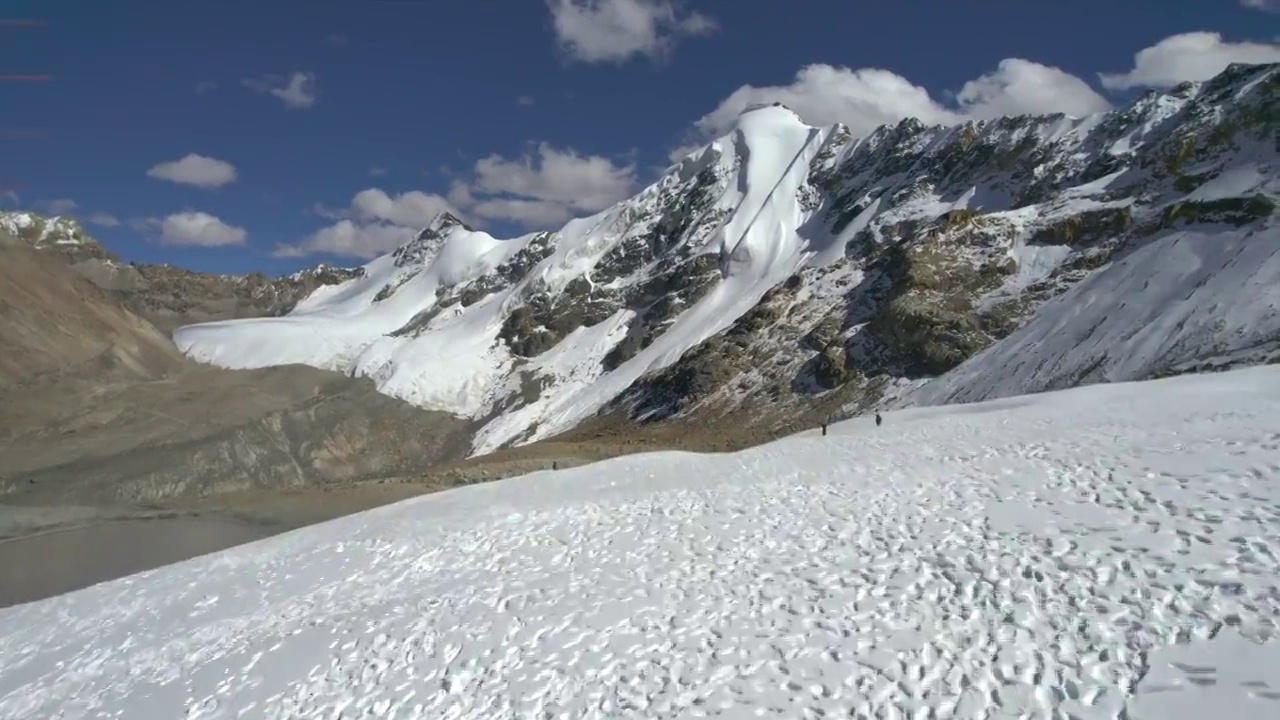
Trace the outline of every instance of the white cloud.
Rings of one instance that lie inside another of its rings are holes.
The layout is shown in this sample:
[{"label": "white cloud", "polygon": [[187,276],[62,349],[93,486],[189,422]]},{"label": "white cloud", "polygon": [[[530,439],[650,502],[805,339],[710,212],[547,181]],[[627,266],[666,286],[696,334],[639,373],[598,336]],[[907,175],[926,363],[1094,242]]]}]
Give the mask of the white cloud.
[{"label": "white cloud", "polygon": [[63,198],[54,200],[46,203],[46,207],[49,213],[53,215],[65,215],[74,212],[78,206],[76,202],[70,199]]},{"label": "white cloud", "polygon": [[572,218],[572,212],[565,204],[550,201],[519,198],[492,198],[479,201],[470,208],[470,212],[482,218],[512,220],[528,228],[557,228]]},{"label": "white cloud", "polygon": [[1096,92],[1083,80],[1060,69],[1021,59],[1012,58],[1001,61],[997,70],[966,83],[956,97],[960,111],[968,119],[987,119],[1015,115],[1060,113],[1080,117],[1110,109],[1111,103]]},{"label": "white cloud", "polygon": [[312,107],[319,98],[315,73],[293,72],[288,78],[278,75],[265,75],[259,78],[242,80],[243,85],[260,94],[265,93],[273,95],[283,101],[286,107],[304,109]]},{"label": "white cloud", "polygon": [[388,173],[388,169],[384,167],[378,166],[374,166],[370,168],[369,173],[372,176],[376,177],[380,177],[384,176]]},{"label": "white cloud", "polygon": [[344,219],[313,234],[297,245],[279,245],[273,253],[281,257],[296,257],[319,253],[371,259],[389,251],[413,238],[419,229],[394,225],[389,223],[359,223]]},{"label": "white cloud", "polygon": [[623,62],[637,55],[657,60],[666,56],[680,37],[707,34],[717,29],[713,19],[695,12],[682,13],[675,0],[548,0],[558,45],[572,59],[588,63],[605,62]]},{"label": "white cloud", "polygon": [[381,189],[371,188],[359,192],[352,199],[352,208],[359,219],[369,221],[376,220],[390,222],[397,225],[420,228],[426,226],[441,212],[454,209],[446,199],[438,195],[425,193],[420,191],[409,191],[393,197]]},{"label": "white cloud", "polygon": [[[1064,113],[1078,117],[1109,109],[1112,104],[1084,80],[1058,68],[1019,58],[1004,59],[994,71],[968,82],[945,102],[931,96],[928,90],[889,70],[873,68],[853,69],[822,64],[809,65],[801,69],[790,84],[760,87],[745,85],[737,89],[709,113],[695,122],[692,136],[669,156],[673,162],[708,140],[730,130],[743,110],[755,104],[780,102],[788,106],[810,125],[846,124],[855,135],[865,135],[878,126],[914,117],[930,124],[947,124],[1012,115]],[[1184,81],[1204,81],[1216,75],[1232,63],[1280,63],[1280,45],[1256,42],[1227,42],[1216,32],[1194,32],[1171,36],[1135,54],[1134,69],[1126,73],[1099,75],[1102,86],[1113,91],[1139,87],[1170,87]],[[1252,6],[1276,7],[1276,0],[1254,2]]]},{"label": "white cloud", "polygon": [[590,213],[606,208],[630,195],[635,185],[635,166],[618,166],[605,157],[585,155],[541,144],[534,155],[511,160],[494,154],[475,162],[472,181],[454,177],[446,196],[414,190],[393,195],[379,188],[368,188],[355,194],[346,208],[331,208],[317,202],[308,212],[334,222],[296,244],[278,246],[275,253],[282,256],[298,256],[321,252],[369,259],[390,251],[409,240],[440,213],[446,211],[482,226],[486,220],[509,220],[529,228],[556,228],[574,215]]},{"label": "white cloud", "polygon": [[527,107],[531,106],[535,104],[535,100],[532,96],[528,95],[522,95],[517,97],[516,102],[519,106]]},{"label": "white cloud", "polygon": [[279,256],[300,256],[320,252],[369,259],[385,253],[411,239],[440,213],[446,211],[460,214],[459,210],[444,197],[415,190],[392,196],[379,188],[368,188],[355,194],[347,208],[335,209],[316,203],[310,212],[337,222],[312,234],[298,244],[278,246],[274,253]]},{"label": "white cloud", "polygon": [[457,207],[469,207],[475,204],[476,200],[469,185],[465,182],[456,179],[451,182],[450,189],[446,197],[450,203]]},{"label": "white cloud", "polygon": [[195,91],[197,94],[201,94],[215,90],[219,87],[216,82],[208,81],[202,81],[196,84]]},{"label": "white cloud", "polygon": [[1192,32],[1171,36],[1137,53],[1134,57],[1134,68],[1126,73],[1100,74],[1102,86],[1112,90],[1122,90],[1141,87],[1164,88],[1171,87],[1185,81],[1205,81],[1220,73],[1233,63],[1255,64],[1280,62],[1280,45],[1254,42],[1228,42],[1217,32]]},{"label": "white cloud", "polygon": [[[972,119],[986,119],[1010,114],[1063,112],[1072,115],[1085,115],[1110,108],[1110,103],[1082,80],[1062,70],[1015,57],[1001,62],[996,70],[966,83],[949,106],[933,98],[926,89],[891,71],[876,68],[852,69],[817,63],[803,67],[789,85],[757,87],[746,84],[735,91],[714,110],[695,122],[698,139],[704,141],[730,131],[741,112],[751,105],[781,102],[799,115],[807,123],[820,126],[843,122],[856,135],[866,135],[876,128],[912,116],[930,124],[950,124]],[[697,146],[684,145],[671,154],[673,162]]]},{"label": "white cloud", "polygon": [[1241,0],[1240,4],[1245,7],[1253,9],[1268,11],[1280,11],[1280,0]]},{"label": "white cloud", "polygon": [[212,247],[244,244],[248,234],[244,229],[227,224],[215,216],[200,211],[186,211],[169,215],[161,220],[150,219],[143,222],[144,226],[160,229],[159,242],[170,245],[190,245]]},{"label": "white cloud", "polygon": [[97,225],[109,227],[115,227],[122,224],[115,216],[102,212],[97,212],[89,216],[88,221]]},{"label": "white cloud", "polygon": [[569,211],[597,212],[630,195],[635,185],[635,165],[618,166],[604,156],[583,156],[572,150],[559,150],[543,142],[538,146],[536,159],[530,156],[511,161],[495,154],[477,161],[474,168],[475,180],[472,190],[489,195],[504,195],[559,204]]},{"label": "white cloud", "polygon": [[208,189],[220,188],[235,181],[237,174],[234,166],[224,161],[194,153],[190,153],[178,160],[162,162],[147,170],[147,176],[179,184],[183,184]]}]

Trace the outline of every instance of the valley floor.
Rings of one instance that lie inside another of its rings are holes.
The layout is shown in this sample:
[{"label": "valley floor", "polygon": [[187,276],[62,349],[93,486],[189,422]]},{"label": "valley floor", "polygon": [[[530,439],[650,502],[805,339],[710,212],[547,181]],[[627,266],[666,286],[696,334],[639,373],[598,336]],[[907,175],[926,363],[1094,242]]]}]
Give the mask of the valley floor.
[{"label": "valley floor", "polygon": [[881,428],[859,419],[730,455],[651,453],[416,498],[37,603],[0,610],[0,717],[40,717],[390,717],[879,717],[1274,718],[1280,704],[1280,367],[1265,367],[1220,374],[1087,388],[989,403],[903,411]]},{"label": "valley floor", "polygon": [[[607,430],[587,430],[588,439],[548,441],[466,460],[444,463],[423,474],[353,482],[336,482],[299,488],[264,488],[235,492],[224,492],[200,498],[180,498],[146,505],[90,504],[102,494],[88,484],[85,497],[76,497],[74,485],[39,486],[25,493],[6,496],[0,506],[0,577],[6,579],[0,589],[0,607],[37,600],[234,546],[252,538],[265,537],[430,493],[555,468],[565,469],[618,456],[675,447],[701,452],[724,451],[756,442],[755,437],[733,437],[705,431],[673,437],[671,428],[663,426],[648,432],[634,430],[624,439]],[[83,549],[106,544],[124,561],[85,560]],[[200,528],[197,539],[188,538],[185,531],[189,524]],[[151,533],[122,533],[120,528],[149,528]]]}]

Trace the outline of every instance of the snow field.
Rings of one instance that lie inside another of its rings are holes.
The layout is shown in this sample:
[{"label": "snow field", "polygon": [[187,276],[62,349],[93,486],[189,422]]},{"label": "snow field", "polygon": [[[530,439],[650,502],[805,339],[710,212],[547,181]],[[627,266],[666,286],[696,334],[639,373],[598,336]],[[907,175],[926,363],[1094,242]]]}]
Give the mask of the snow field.
[{"label": "snow field", "polygon": [[0,613],[0,717],[379,718],[567,717],[1042,718],[1274,718],[1280,712],[1280,367],[1142,383],[1105,385],[989,403],[890,412],[882,429],[862,418],[732,455],[650,454],[427,496]]}]

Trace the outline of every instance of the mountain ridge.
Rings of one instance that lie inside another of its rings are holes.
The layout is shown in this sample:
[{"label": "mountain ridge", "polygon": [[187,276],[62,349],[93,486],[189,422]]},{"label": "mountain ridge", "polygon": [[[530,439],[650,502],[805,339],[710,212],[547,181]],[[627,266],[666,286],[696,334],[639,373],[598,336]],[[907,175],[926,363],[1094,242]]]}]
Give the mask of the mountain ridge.
[{"label": "mountain ridge", "polygon": [[[174,331],[179,348],[197,360],[241,369],[297,362],[372,378],[381,391],[476,423],[473,454],[550,437],[597,416],[625,421],[722,419],[780,427],[879,406],[977,399],[1095,381],[1138,379],[1228,357],[1242,363],[1266,362],[1280,327],[1274,308],[1280,258],[1267,250],[1276,244],[1276,97],[1280,97],[1280,65],[1234,65],[1211,80],[1140,96],[1128,107],[1084,118],[1020,116],[931,128],[911,118],[855,138],[844,127],[811,128],[783,106],[752,107],[733,131],[685,157],[633,198],[559,229],[500,240],[457,219],[434,222],[412,241],[362,267],[363,275],[317,288],[281,316],[193,325]],[[1217,264],[1219,298],[1199,294],[1170,311],[1145,294],[1153,277],[1203,285],[1204,273],[1171,270],[1169,249],[1180,251],[1188,268],[1217,239],[1253,261],[1253,272],[1241,275],[1229,262]],[[1143,327],[1165,329],[1171,345],[1138,352]],[[1109,329],[1100,336],[1071,324],[1082,307]],[[1106,318],[1108,308],[1147,302],[1145,313]],[[1036,343],[1050,347],[1031,369],[1019,356]],[[1099,346],[1092,355],[1064,345],[1062,337]],[[1229,305],[1232,322],[1213,329]],[[993,373],[1009,379],[1000,384],[980,381]]]},{"label": "mountain ridge", "polygon": [[181,325],[212,320],[282,314],[317,287],[344,281],[358,275],[360,270],[322,264],[272,278],[258,271],[236,274],[199,272],[168,263],[126,263],[89,233],[79,221],[69,216],[46,216],[30,211],[0,211],[0,230],[27,241],[36,249],[59,255],[78,273],[119,299],[132,311],[145,318],[167,333]]},{"label": "mountain ridge", "polygon": [[[40,507],[122,507],[244,492],[320,488],[413,473],[457,456],[466,446],[466,421],[417,408],[376,391],[369,381],[300,366],[241,371],[202,366],[182,355],[168,336],[129,304],[139,296],[112,292],[91,281],[86,272],[120,266],[158,277],[200,274],[164,266],[123,266],[73,220],[16,214],[0,217],[0,534],[17,505],[41,517]],[[295,284],[317,273],[308,272],[281,281]],[[10,233],[11,221],[20,222],[24,237]],[[184,298],[199,307],[202,298]]]}]

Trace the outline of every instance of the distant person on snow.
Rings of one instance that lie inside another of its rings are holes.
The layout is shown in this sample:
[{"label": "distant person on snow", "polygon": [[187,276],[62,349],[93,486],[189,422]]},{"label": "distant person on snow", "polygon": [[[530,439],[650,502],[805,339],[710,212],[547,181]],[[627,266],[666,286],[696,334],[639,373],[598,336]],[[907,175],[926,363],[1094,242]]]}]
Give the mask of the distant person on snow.
[{"label": "distant person on snow", "polygon": [[878,428],[882,423],[882,418],[878,410],[875,414],[875,422]]}]

